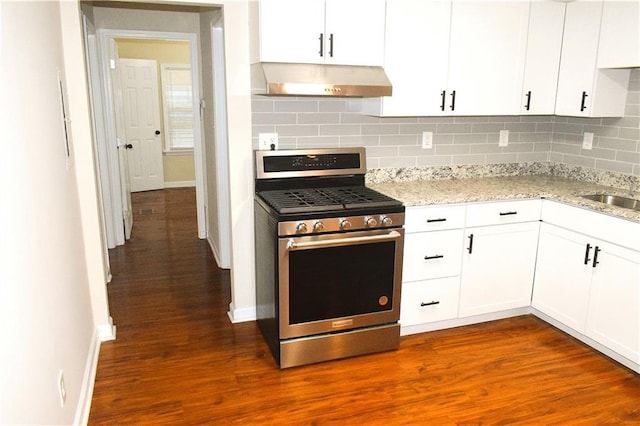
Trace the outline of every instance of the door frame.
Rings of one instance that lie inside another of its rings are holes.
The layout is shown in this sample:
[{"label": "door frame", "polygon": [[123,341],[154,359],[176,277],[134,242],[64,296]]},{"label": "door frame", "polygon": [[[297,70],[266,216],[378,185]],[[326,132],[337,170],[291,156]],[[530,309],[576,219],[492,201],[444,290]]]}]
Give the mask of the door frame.
[{"label": "door frame", "polygon": [[[115,240],[115,246],[125,244],[125,234],[123,225],[124,215],[124,207],[122,201],[121,179],[118,160],[118,150],[125,138],[123,131],[116,123],[121,123],[122,107],[118,98],[119,82],[112,80],[111,71],[115,68],[117,58],[114,58],[115,38],[144,39],[187,40],[189,43],[192,78],[194,111],[200,111],[200,88],[197,33],[166,32],[110,29],[97,29],[96,34],[98,41],[98,45],[100,64],[100,76],[104,95],[103,100],[106,150],[97,149],[98,154],[102,153],[104,158],[98,158],[107,168],[110,181],[101,183],[109,188],[109,193],[113,195],[106,200],[104,208],[109,210],[112,214],[112,220],[106,224],[107,228],[111,227]],[[194,155],[196,194],[196,205],[198,238],[202,239],[206,238],[205,204],[206,204],[204,152],[201,121],[197,119],[194,122]],[[107,141],[117,141],[111,144]]]}]

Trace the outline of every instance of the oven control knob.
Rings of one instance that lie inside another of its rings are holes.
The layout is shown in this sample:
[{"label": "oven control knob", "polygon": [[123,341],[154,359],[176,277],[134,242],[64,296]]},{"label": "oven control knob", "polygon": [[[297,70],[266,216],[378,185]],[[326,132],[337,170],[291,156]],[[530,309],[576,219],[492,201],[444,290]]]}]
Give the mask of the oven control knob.
[{"label": "oven control knob", "polygon": [[366,217],[365,220],[365,225],[366,227],[371,228],[376,227],[378,223],[376,219],[372,217]]},{"label": "oven control knob", "polygon": [[381,216],[380,221],[381,225],[384,226],[390,226],[393,224],[393,220],[390,217],[386,216]]},{"label": "oven control knob", "polygon": [[314,223],[313,228],[314,232],[320,232],[324,231],[325,227],[323,223],[320,221],[318,221]]},{"label": "oven control knob", "polygon": [[351,226],[352,226],[350,221],[346,219],[344,219],[340,221],[340,229],[343,230],[347,230],[351,228]]},{"label": "oven control knob", "polygon": [[296,225],[296,233],[306,233],[307,231],[307,225],[305,222],[301,222]]}]

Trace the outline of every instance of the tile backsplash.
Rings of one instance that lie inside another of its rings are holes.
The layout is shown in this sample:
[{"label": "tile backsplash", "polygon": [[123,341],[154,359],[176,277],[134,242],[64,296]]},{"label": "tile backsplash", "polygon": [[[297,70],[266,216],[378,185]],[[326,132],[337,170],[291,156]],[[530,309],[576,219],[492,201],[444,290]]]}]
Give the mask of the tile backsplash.
[{"label": "tile backsplash", "polygon": [[[254,96],[252,100],[253,146],[257,148],[258,133],[278,132],[280,149],[362,146],[367,148],[368,168],[393,168],[547,162],[597,170],[640,176],[640,69],[634,69],[631,73],[625,116],[621,118],[597,118],[591,119],[554,116],[505,116],[381,118],[362,115],[359,111],[359,99],[334,98],[272,97]],[[423,131],[433,132],[433,149],[421,149],[421,136]],[[581,149],[583,132],[594,132],[593,150]],[[498,147],[499,130],[509,130],[509,143],[507,147]]]}]

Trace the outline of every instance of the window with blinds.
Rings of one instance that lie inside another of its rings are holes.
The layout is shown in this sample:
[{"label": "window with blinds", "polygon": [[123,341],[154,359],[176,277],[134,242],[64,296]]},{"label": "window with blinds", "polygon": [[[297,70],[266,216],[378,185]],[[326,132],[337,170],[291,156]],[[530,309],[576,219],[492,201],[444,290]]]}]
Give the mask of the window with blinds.
[{"label": "window with blinds", "polygon": [[194,117],[191,72],[190,66],[186,64],[161,64],[161,75],[162,85],[165,151],[169,153],[175,153],[192,152],[194,148]]}]

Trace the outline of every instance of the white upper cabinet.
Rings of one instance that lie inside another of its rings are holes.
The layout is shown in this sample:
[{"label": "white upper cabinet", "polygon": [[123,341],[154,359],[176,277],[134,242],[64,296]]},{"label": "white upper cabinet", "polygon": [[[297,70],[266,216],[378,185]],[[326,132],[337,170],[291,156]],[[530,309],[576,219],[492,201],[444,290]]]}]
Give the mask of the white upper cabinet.
[{"label": "white upper cabinet", "polygon": [[611,68],[640,67],[640,0],[604,0],[597,64],[598,68]]},{"label": "white upper cabinet", "polygon": [[578,0],[574,2],[567,3],[565,21],[555,114],[559,115],[593,117],[619,117],[624,115],[630,70],[626,69],[596,69],[603,5],[603,1],[583,0]]},{"label": "white upper cabinet", "polygon": [[528,34],[520,114],[525,115],[549,115],[554,114],[562,41],[565,11],[565,3],[552,1],[532,1],[530,10]]},{"label": "white upper cabinet", "polygon": [[385,70],[393,86],[393,95],[389,97],[364,99],[364,113],[382,116],[426,116],[443,114],[448,75],[449,38],[450,28],[451,0],[422,1],[418,0],[388,0],[386,16],[385,59]]},{"label": "white upper cabinet", "polygon": [[490,115],[516,115],[520,113],[521,94],[523,81],[529,12],[529,2],[480,1],[468,0],[387,0],[385,51],[384,66],[393,86],[393,96],[379,99],[364,99],[363,104],[365,114],[384,116]]},{"label": "white upper cabinet", "polygon": [[447,86],[451,0],[424,1],[420,0],[387,0],[386,13],[385,60],[383,65],[393,87],[393,95],[388,97],[363,99],[364,114],[380,116],[427,116],[443,114],[442,101]]},{"label": "white upper cabinet", "polygon": [[320,63],[355,65],[382,65],[384,52],[384,24],[385,0],[259,0],[260,60],[266,62]]},{"label": "white upper cabinet", "polygon": [[452,4],[447,102],[445,108],[449,114],[460,115],[515,115],[520,113],[521,93],[523,81],[529,10],[529,2],[518,1],[508,2],[502,1],[454,0]]}]

